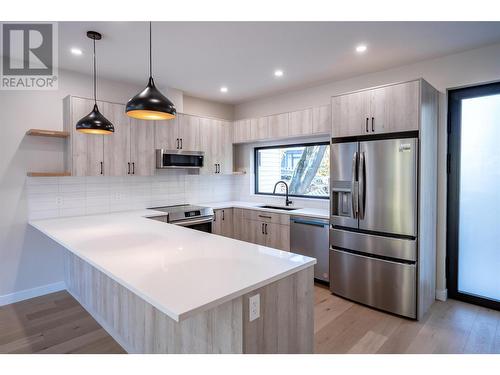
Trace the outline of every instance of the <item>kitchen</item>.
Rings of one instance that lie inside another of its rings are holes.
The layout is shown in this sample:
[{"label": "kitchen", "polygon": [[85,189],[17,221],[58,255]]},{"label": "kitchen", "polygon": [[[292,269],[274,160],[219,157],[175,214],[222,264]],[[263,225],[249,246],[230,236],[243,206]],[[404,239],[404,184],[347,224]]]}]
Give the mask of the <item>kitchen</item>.
[{"label": "kitchen", "polygon": [[[453,275],[447,272],[447,141],[447,90],[497,81],[500,71],[487,63],[500,54],[500,27],[497,22],[412,24],[412,34],[391,42],[400,46],[400,55],[374,64],[367,59],[382,55],[372,42],[354,39],[337,48],[360,62],[355,73],[339,62],[345,73],[313,86],[298,86],[297,70],[269,64],[268,78],[252,72],[240,85],[216,78],[176,80],[167,74],[183,67],[192,75],[198,68],[189,66],[194,49],[198,54],[215,47],[206,40],[223,38],[228,29],[242,37],[252,29],[255,40],[270,31],[313,38],[341,28],[346,32],[357,24],[270,24],[135,22],[125,26],[112,22],[59,22],[59,88],[52,91],[2,91],[2,123],[17,124],[12,136],[3,140],[4,160],[11,160],[2,183],[5,222],[12,223],[2,246],[6,261],[2,269],[0,352],[168,353],[499,353],[500,317],[493,305],[465,303],[449,284]],[[391,25],[365,23],[366,33],[378,31],[378,43],[409,26],[402,22]],[[123,71],[115,71],[116,61],[130,43],[137,45],[136,61],[123,62]],[[176,35],[179,62],[160,48],[166,35]],[[469,317],[447,335],[429,335],[429,329],[448,330],[454,313]],[[423,34],[430,29],[447,37],[428,52]],[[182,47],[187,29],[204,36],[195,47]],[[476,323],[488,316],[487,336],[475,337]],[[403,46],[411,36],[417,54],[407,61]],[[222,71],[240,61],[209,60]],[[468,78],[472,60],[477,74]],[[265,94],[258,87],[269,80]],[[79,324],[69,318],[78,311]],[[292,56],[292,47],[279,52]],[[32,106],[20,111],[23,100]],[[37,313],[47,321],[37,323]]]}]

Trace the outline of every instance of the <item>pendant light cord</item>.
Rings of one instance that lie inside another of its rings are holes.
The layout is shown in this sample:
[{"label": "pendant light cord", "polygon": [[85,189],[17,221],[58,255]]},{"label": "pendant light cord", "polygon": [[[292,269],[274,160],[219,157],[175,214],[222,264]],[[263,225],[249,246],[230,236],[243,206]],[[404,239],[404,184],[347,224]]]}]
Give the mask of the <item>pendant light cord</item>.
[{"label": "pendant light cord", "polygon": [[150,77],[152,77],[152,24],[150,20],[149,25],[149,67]]},{"label": "pendant light cord", "polygon": [[95,38],[93,40],[93,60],[94,78],[94,97],[95,105],[97,105],[96,96],[96,50],[95,43],[96,45]]}]

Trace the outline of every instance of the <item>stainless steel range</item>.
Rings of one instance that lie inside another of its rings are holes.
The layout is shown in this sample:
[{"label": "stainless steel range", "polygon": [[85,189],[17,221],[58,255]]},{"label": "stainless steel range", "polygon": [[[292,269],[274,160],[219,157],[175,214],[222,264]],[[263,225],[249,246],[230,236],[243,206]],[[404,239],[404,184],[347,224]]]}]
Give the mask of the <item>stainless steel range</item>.
[{"label": "stainless steel range", "polygon": [[191,228],[197,230],[205,232],[212,233],[212,223],[214,219],[214,213],[212,208],[208,207],[197,206],[186,204],[182,205],[168,206],[149,208],[156,211],[166,212],[166,215],[151,217],[149,218],[151,219]]}]

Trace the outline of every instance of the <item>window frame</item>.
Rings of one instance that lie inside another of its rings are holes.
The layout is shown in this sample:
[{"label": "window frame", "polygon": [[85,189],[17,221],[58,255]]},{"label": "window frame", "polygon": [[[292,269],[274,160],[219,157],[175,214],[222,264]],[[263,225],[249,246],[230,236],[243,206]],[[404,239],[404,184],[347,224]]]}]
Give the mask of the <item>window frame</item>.
[{"label": "window frame", "polygon": [[[274,196],[281,197],[285,197],[285,194],[277,193],[267,193],[258,191],[258,178],[259,174],[258,169],[258,152],[261,150],[281,148],[301,147],[314,146],[321,146],[325,145],[330,146],[332,142],[326,141],[320,141],[316,142],[310,142],[300,143],[284,144],[268,146],[254,147],[254,194],[257,195]],[[289,197],[293,197],[306,199],[310,199],[329,200],[330,196],[328,195],[323,197],[321,196],[297,195],[293,194],[289,194]]]}]

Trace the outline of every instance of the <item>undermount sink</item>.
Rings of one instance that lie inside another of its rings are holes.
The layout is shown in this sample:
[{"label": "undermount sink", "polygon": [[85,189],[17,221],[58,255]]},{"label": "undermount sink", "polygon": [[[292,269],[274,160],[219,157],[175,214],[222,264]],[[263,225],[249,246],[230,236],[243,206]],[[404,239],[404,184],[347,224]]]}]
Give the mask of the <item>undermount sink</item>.
[{"label": "undermount sink", "polygon": [[285,207],[281,206],[265,205],[259,206],[261,208],[273,209],[289,211],[297,210],[298,208]]}]

